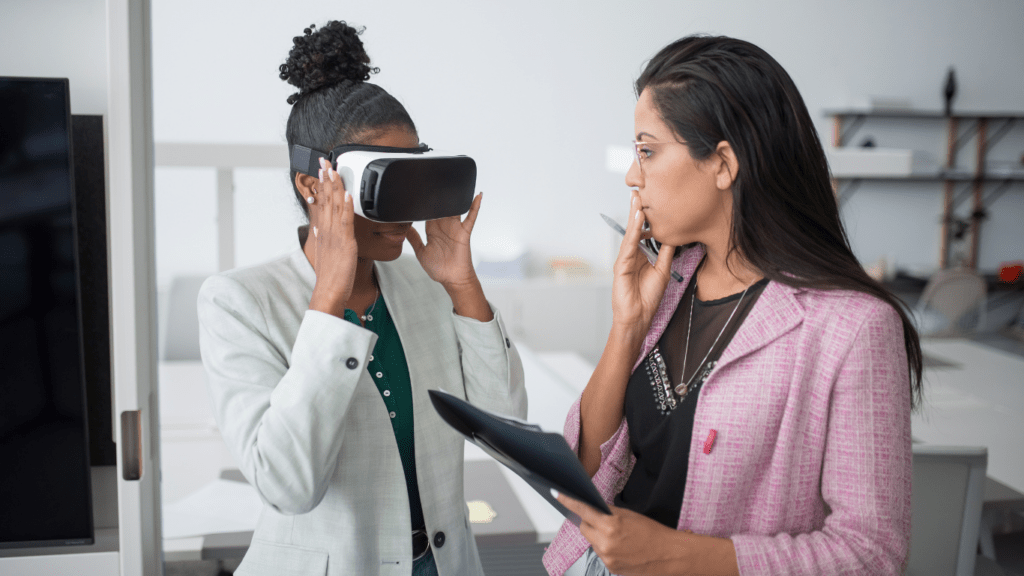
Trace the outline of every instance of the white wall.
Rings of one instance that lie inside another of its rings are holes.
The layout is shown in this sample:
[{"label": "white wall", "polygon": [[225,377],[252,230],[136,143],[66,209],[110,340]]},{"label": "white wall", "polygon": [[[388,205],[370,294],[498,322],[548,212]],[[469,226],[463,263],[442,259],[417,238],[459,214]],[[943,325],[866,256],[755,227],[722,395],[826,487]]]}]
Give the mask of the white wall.
[{"label": "white wall", "polygon": [[[1024,91],[1024,5],[1017,0],[916,0],[893,3],[880,0],[755,2],[680,2],[676,1],[556,3],[528,0],[515,3],[438,1],[323,2],[308,0],[153,0],[154,108],[155,138],[162,142],[282,143],[291,87],[277,78],[277,69],[302,27],[336,17],[368,26],[363,39],[381,73],[373,79],[406,103],[426,143],[474,155],[480,166],[479,188],[487,194],[474,239],[477,252],[494,251],[504,242],[526,246],[540,255],[581,255],[599,266],[610,264],[613,242],[596,213],[624,214],[626,191],[621,175],[604,170],[605,148],[631,140],[634,97],[630,86],[645,60],[669,41],[692,32],[722,33],[751,40],[772,53],[795,78],[826,142],[831,128],[820,110],[862,103],[871,95],[904,97],[920,108],[939,109],[946,67],[956,66],[960,87],[955,106],[962,110],[1021,110]],[[104,113],[106,105],[105,21],[103,0],[4,1],[0,23],[0,75],[70,76],[74,113]],[[844,208],[855,250],[865,263],[884,255],[914,269],[937,264],[940,193],[914,187],[864,188]],[[157,229],[158,283],[164,287],[174,274],[212,272],[216,265],[214,179],[213,170],[157,169]],[[251,264],[292,249],[297,215],[283,171],[248,171],[236,178],[238,264]],[[990,267],[1018,253],[1019,223],[1024,216],[1024,195],[1019,184],[997,202],[983,234],[981,266]],[[1019,158],[1020,146],[1009,142],[1001,154]]]},{"label": "white wall", "polygon": [[107,88],[106,17],[105,0],[4,0],[0,5],[0,76],[69,77],[72,109],[72,114],[105,114],[107,109]]},{"label": "white wall", "polygon": [[[526,246],[542,256],[581,255],[599,266],[611,264],[612,243],[597,213],[625,214],[627,190],[620,176],[604,169],[606,147],[631,141],[634,98],[630,85],[646,59],[671,40],[693,32],[721,33],[748,39],[771,52],[794,77],[826,142],[832,130],[821,109],[863,103],[871,95],[903,97],[919,108],[939,109],[946,68],[955,65],[961,87],[955,105],[962,110],[1020,110],[1024,84],[1024,5],[1016,0],[918,0],[896,3],[879,0],[759,2],[680,2],[676,1],[560,3],[532,0],[516,2],[341,2],[254,0],[154,0],[154,59],[155,129],[157,141],[282,142],[291,88],[276,76],[294,37],[307,25],[335,18],[368,26],[363,39],[380,74],[372,78],[407,104],[425,143],[473,155],[480,165],[479,188],[486,194],[474,241],[478,251],[492,250],[506,241]],[[884,254],[917,268],[937,265],[939,186],[932,193],[915,189],[895,193],[889,206],[883,193],[862,192],[847,208],[855,249],[866,263]],[[264,208],[274,221],[238,228],[239,264],[253,263],[292,248],[297,212],[292,208],[286,175],[272,172],[251,177],[238,191],[238,213],[252,219]],[[202,207],[177,199],[178,207],[158,214],[159,241],[171,235],[190,247],[208,245],[214,206],[211,174],[206,192],[181,191],[187,197],[210,196]],[[214,267],[214,246],[175,255],[158,243],[162,284],[174,269]],[[1007,208],[988,222],[985,251],[1006,236],[1004,219],[1024,217],[1019,188],[1000,201]],[[179,194],[169,189],[174,179],[158,172],[158,196]],[[199,242],[187,242],[193,221]]]}]

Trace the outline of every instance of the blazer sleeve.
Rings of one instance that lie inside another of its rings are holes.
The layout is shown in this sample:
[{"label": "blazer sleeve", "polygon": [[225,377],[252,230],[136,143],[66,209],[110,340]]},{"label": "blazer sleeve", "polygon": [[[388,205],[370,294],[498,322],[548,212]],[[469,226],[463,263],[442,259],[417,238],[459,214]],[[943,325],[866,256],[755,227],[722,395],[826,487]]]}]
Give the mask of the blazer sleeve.
[{"label": "blazer sleeve", "polygon": [[356,386],[375,343],[376,334],[338,318],[318,311],[306,311],[289,357],[266,336],[270,333],[258,301],[237,280],[224,276],[211,276],[201,287],[198,303],[201,354],[208,378],[216,419],[225,441],[244,474],[266,503],[285,515],[309,512],[321,501],[334,472],[344,436],[344,420]]},{"label": "blazer sleeve", "polygon": [[893,308],[879,303],[863,320],[837,373],[831,392],[821,482],[821,496],[829,509],[822,530],[803,534],[778,534],[770,536],[732,535],[741,574],[843,574],[899,575],[903,572],[909,554],[912,470],[909,379],[901,319]]},{"label": "blazer sleeve", "polygon": [[522,419],[527,417],[527,400],[522,362],[514,344],[508,335],[499,311],[492,306],[493,320],[484,322],[451,313],[459,350],[467,401],[481,408]]}]

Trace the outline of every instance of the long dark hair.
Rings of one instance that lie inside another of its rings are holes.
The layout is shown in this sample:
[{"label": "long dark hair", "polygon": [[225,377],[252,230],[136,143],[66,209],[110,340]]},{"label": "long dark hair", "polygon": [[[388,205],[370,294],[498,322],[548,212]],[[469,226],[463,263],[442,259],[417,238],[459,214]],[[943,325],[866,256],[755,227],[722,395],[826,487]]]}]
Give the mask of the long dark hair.
[{"label": "long dark hair", "polygon": [[661,117],[687,146],[693,159],[706,160],[722,141],[730,142],[740,165],[732,187],[733,207],[730,252],[737,251],[771,280],[797,287],[856,290],[876,297],[891,305],[901,316],[909,370],[912,407],[921,402],[922,356],[918,334],[901,301],[881,284],[868,276],[852,252],[831,184],[827,160],[805,104],[790,76],[767,52],[748,42],[726,37],[688,36],[665,47],[650,60],[635,84],[637,97],[648,88]]},{"label": "long dark hair", "polygon": [[[380,69],[370,66],[370,59],[359,37],[362,32],[341,21],[330,21],[318,30],[314,24],[304,30],[304,35],[293,37],[293,46],[285,63],[280,66],[280,78],[300,89],[286,99],[292,106],[287,122],[286,137],[289,149],[296,144],[327,152],[337,146],[371,138],[377,131],[400,126],[416,134],[415,125],[402,104],[382,88],[366,81]],[[290,177],[297,202],[308,219],[308,206],[295,184],[296,171],[291,170]]]}]

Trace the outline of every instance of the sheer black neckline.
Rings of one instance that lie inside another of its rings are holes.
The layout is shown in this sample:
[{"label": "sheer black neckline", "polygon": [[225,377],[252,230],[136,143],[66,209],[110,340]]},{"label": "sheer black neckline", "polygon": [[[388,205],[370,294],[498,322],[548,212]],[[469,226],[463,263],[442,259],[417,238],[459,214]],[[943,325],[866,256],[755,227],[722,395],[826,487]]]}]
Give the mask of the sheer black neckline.
[{"label": "sheer black neckline", "polygon": [[716,306],[730,302],[734,302],[741,297],[744,293],[765,285],[769,282],[767,278],[763,278],[752,284],[745,290],[714,300],[702,300],[694,294],[693,297],[695,306],[702,306],[706,307],[711,306]]}]

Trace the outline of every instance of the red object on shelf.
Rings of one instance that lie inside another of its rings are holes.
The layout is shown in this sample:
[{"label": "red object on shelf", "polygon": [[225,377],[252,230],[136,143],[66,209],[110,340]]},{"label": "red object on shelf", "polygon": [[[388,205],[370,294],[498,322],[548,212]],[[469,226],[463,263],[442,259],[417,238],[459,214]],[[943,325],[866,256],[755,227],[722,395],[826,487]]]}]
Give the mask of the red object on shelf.
[{"label": "red object on shelf", "polygon": [[1021,276],[1024,271],[1024,261],[1020,261],[1016,262],[1006,262],[1001,264],[999,271],[999,278],[1001,282],[1010,283],[1014,283],[1021,280]]}]

